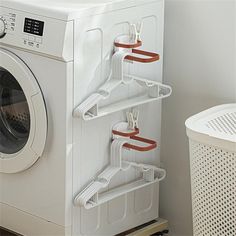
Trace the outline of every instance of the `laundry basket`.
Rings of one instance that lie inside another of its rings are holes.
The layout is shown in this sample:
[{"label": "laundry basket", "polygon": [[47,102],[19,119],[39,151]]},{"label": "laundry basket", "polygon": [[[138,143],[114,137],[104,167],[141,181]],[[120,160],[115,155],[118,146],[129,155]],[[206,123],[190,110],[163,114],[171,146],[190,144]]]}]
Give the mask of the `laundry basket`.
[{"label": "laundry basket", "polygon": [[228,104],[215,107],[200,113],[190,118],[186,122],[187,134],[189,138],[190,152],[191,178],[192,196],[193,220],[193,226],[194,236],[236,236],[236,104]]}]

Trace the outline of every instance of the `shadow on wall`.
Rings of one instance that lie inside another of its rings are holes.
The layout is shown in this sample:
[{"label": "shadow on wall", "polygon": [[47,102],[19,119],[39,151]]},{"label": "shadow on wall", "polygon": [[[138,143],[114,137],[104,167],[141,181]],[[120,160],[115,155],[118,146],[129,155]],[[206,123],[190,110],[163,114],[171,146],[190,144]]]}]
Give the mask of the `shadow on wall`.
[{"label": "shadow on wall", "polygon": [[169,220],[172,236],[193,236],[192,229],[191,196],[190,175],[188,147],[188,140],[186,135],[184,122],[190,116],[208,108],[220,104],[236,102],[236,22],[236,4],[234,0],[224,1],[170,0],[166,0],[165,33],[164,83],[169,84],[173,87],[173,95],[163,103],[163,115],[161,160],[168,174],[161,186],[160,197],[160,216]]}]

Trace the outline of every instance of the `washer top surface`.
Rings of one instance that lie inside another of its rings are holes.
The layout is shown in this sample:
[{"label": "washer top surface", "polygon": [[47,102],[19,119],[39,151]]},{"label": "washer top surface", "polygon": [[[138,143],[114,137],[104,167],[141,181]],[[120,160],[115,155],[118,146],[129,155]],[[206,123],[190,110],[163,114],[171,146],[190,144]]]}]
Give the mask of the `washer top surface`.
[{"label": "washer top surface", "polygon": [[33,13],[38,15],[45,16],[62,20],[71,20],[82,17],[88,15],[94,15],[99,14],[110,11],[126,8],[158,1],[163,1],[161,0],[23,0],[25,1],[19,0],[1,0],[1,6]]}]

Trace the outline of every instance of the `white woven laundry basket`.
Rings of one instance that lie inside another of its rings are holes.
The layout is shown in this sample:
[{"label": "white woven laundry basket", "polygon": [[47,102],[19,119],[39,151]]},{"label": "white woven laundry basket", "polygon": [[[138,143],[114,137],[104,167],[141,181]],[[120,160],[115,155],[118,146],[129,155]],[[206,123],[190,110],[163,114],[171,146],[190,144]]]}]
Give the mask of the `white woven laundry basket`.
[{"label": "white woven laundry basket", "polygon": [[215,107],[200,113],[190,118],[186,122],[187,134],[189,138],[190,152],[191,178],[192,192],[193,222],[193,226],[194,236],[236,236],[236,104],[228,104]]}]

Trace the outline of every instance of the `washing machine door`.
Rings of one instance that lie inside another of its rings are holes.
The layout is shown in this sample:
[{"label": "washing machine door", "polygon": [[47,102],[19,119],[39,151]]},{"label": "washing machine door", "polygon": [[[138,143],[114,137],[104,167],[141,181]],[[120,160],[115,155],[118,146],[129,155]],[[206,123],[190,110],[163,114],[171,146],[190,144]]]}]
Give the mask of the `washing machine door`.
[{"label": "washing machine door", "polygon": [[44,100],[38,84],[33,74],[20,58],[8,51],[0,48],[0,173],[16,173],[27,169],[33,165],[42,154],[46,143],[47,125],[47,115]]}]

